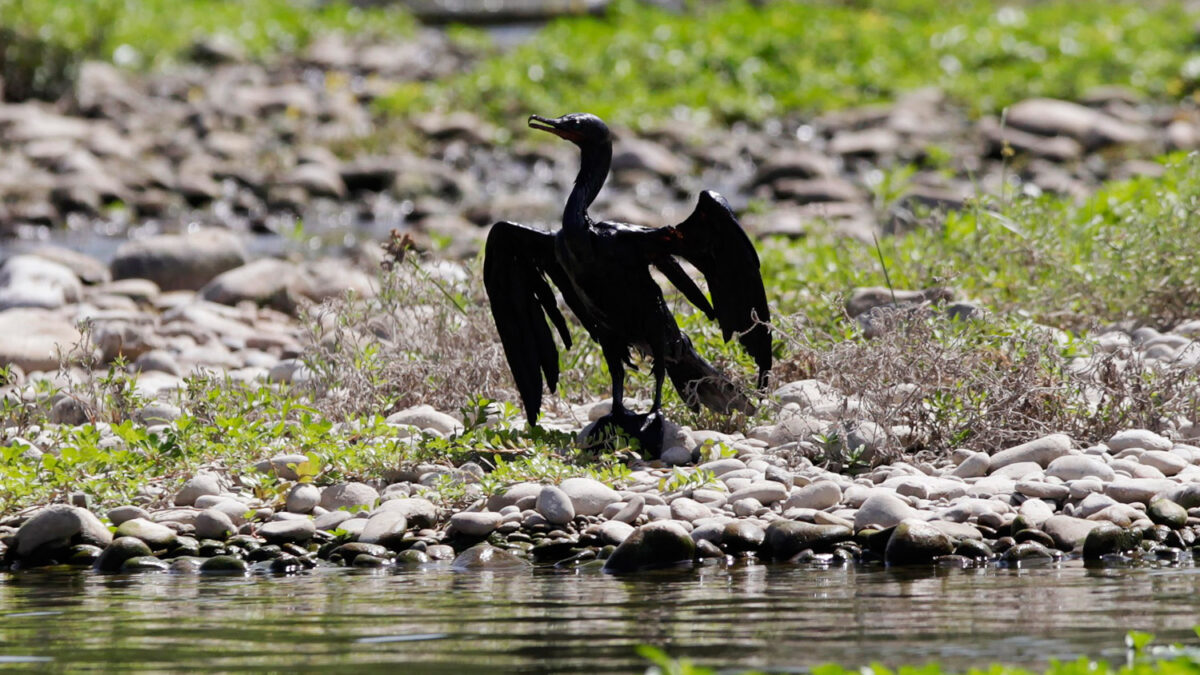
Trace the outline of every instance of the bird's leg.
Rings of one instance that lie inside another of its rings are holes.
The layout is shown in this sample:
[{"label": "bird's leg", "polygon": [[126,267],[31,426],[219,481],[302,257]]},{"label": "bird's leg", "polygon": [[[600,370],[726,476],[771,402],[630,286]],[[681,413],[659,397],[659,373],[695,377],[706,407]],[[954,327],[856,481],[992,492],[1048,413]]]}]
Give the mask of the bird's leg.
[{"label": "bird's leg", "polygon": [[654,398],[650,414],[655,414],[659,413],[662,405],[662,395],[666,374],[666,364],[665,359],[660,356],[654,358],[652,372],[655,382]]},{"label": "bird's leg", "polygon": [[615,418],[621,418],[628,414],[624,406],[623,400],[624,366],[620,354],[613,350],[604,350],[604,356],[612,378],[612,406],[611,415]]}]

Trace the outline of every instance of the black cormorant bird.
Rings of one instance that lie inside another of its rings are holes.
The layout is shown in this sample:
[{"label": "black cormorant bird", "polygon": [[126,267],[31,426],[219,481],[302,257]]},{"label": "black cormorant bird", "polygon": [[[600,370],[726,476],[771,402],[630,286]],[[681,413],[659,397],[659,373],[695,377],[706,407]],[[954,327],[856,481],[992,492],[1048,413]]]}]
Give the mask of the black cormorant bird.
[{"label": "black cormorant bird", "polygon": [[[612,411],[594,429],[615,426],[641,441],[643,449],[657,457],[662,443],[661,389],[667,374],[686,403],[695,410],[701,404],[722,413],[753,408],[735,385],[700,356],[678,326],[649,270],[653,265],[699,309],[718,322],[727,341],[735,334],[758,366],[758,385],[764,387],[772,360],[768,310],[757,253],[727,203],[717,192],[702,191],[695,211],[677,226],[654,228],[591,219],[587,211],[607,178],[612,158],[612,133],[602,120],[592,114],[576,113],[552,119],[531,115],[529,125],[575,143],[581,150],[581,167],[563,213],[563,226],[556,234],[505,221],[493,225],[485,247],[484,281],[496,325],[530,425],[535,425],[541,406],[543,377],[553,393],[559,376],[558,352],[547,319],[554,325],[567,348],[571,345],[568,329],[547,279],[551,280],[591,337],[600,344],[612,377]],[[655,387],[653,406],[649,414],[633,414],[623,406],[624,371],[632,348],[651,358]],[[687,260],[705,276],[712,298],[711,303],[675,258]]]}]

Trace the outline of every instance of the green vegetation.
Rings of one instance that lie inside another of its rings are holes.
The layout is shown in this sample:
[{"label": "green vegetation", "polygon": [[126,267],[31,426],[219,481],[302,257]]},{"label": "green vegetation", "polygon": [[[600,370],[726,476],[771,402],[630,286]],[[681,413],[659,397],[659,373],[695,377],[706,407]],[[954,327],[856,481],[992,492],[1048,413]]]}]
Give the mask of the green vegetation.
[{"label": "green vegetation", "polygon": [[[140,496],[169,498],[200,468],[227,469],[261,499],[282,501],[292,484],[252,469],[254,464],[277,454],[302,454],[309,459],[298,469],[302,481],[327,484],[350,479],[378,477],[421,462],[460,463],[474,458],[493,469],[479,488],[483,495],[524,480],[558,481],[583,474],[611,484],[621,484],[629,471],[611,455],[583,454],[571,447],[571,435],[540,430],[510,429],[513,420],[494,416],[447,439],[390,425],[379,415],[350,415],[336,421],[320,412],[303,391],[244,385],[197,376],[187,379],[187,390],[180,395],[185,413],[172,423],[151,430],[126,418],[42,430],[46,412],[8,397],[0,398],[0,428],[7,427],[16,439],[0,448],[0,515],[32,505],[64,500],[69,493],[81,491],[107,507],[136,500]],[[132,391],[131,381],[121,371],[112,368],[98,387],[105,392],[122,391],[123,400],[104,394],[96,408],[106,417],[118,410],[145,404]],[[448,480],[429,491],[430,498],[451,503],[464,501],[469,495],[464,484]],[[31,451],[30,437],[55,452]]]},{"label": "green vegetation", "polygon": [[895,288],[955,287],[993,309],[1024,314],[1043,324],[1074,330],[1130,319],[1166,327],[1200,315],[1200,287],[1190,243],[1200,224],[1200,163],[1195,156],[1168,157],[1164,176],[1109,183],[1080,205],[1067,198],[1018,199],[998,204],[981,201],[967,209],[928,222],[915,231],[881,240],[882,266],[875,248],[824,233],[798,241],[770,241],[763,252],[764,277],[784,313],[804,313],[811,327],[842,337],[841,305],[836,296],[856,286],[885,286],[884,264]]},{"label": "green vegetation", "polygon": [[604,18],[559,20],[517,49],[482,62],[469,73],[426,91],[405,87],[382,106],[396,113],[431,105],[482,111],[499,121],[523,120],[528,113],[559,114],[572,110],[589,110],[612,122],[640,125],[682,114],[722,122],[802,111],[809,113],[888,100],[908,90],[935,84],[975,112],[992,112],[1028,96],[1076,97],[1097,85],[1124,85],[1155,97],[1179,97],[1193,92],[1200,81],[1200,57],[1193,32],[1194,18],[1181,3],[1118,1],[1085,3],[1057,0],[1033,3],[974,0],[947,5],[927,0],[871,0],[856,3],[730,2],[696,5],[681,15],[627,0],[616,4]]},{"label": "green vegetation", "polygon": [[401,11],[354,7],[349,1],[313,2],[302,0],[182,0],[70,0],[0,0],[0,67],[8,100],[19,100],[29,96],[52,97],[64,92],[80,63],[90,59],[112,60],[123,66],[156,68],[176,59],[199,38],[215,38],[252,57],[262,58],[303,48],[316,34],[331,32],[390,35],[410,33],[414,25],[410,17]]}]

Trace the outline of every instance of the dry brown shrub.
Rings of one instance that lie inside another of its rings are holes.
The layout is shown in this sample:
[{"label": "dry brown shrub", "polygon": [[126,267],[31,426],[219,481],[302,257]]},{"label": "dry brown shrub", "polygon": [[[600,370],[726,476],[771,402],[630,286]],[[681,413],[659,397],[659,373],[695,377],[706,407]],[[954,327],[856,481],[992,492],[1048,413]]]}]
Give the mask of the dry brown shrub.
[{"label": "dry brown shrub", "polygon": [[871,318],[879,337],[808,343],[784,322],[776,328],[794,350],[776,369],[777,383],[809,378],[828,383],[856,405],[847,407],[846,420],[868,420],[889,431],[888,445],[873,460],[879,464],[907,454],[935,460],[958,448],[992,452],[1051,433],[1064,432],[1080,443],[1098,442],[1122,429],[1143,428],[1164,432],[1178,418],[1194,419],[1197,408],[1197,372],[1186,365],[1148,361],[1130,349],[1078,358],[1071,352],[1088,346],[1061,344],[1052,331],[1033,324],[994,318],[958,321],[923,307],[879,311]]},{"label": "dry brown shrub", "polygon": [[309,332],[304,362],[312,372],[316,407],[337,418],[355,414],[386,413],[418,404],[428,404],[442,411],[454,411],[478,397],[502,400],[517,400],[501,345],[483,294],[478,265],[465,271],[449,263],[424,264],[402,256],[395,265],[380,272],[377,295],[367,298],[348,296],[326,302],[309,313],[305,323]]}]

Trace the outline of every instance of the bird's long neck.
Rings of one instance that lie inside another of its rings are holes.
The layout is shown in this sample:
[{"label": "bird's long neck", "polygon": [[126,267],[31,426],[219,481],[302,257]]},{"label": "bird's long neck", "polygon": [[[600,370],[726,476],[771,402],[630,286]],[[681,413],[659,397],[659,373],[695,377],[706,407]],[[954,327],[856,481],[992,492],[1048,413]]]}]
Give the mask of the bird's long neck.
[{"label": "bird's long neck", "polygon": [[567,201],[563,216],[564,229],[573,230],[585,229],[589,222],[587,210],[598,194],[606,180],[611,164],[612,150],[611,143],[595,143],[581,146],[581,166],[572,191]]}]

